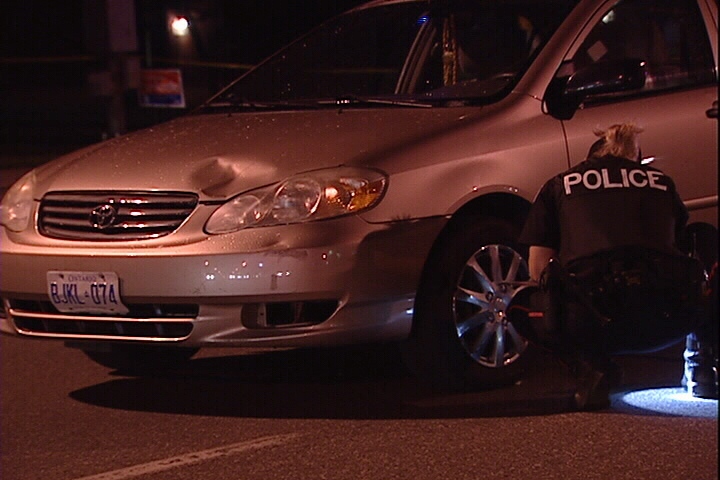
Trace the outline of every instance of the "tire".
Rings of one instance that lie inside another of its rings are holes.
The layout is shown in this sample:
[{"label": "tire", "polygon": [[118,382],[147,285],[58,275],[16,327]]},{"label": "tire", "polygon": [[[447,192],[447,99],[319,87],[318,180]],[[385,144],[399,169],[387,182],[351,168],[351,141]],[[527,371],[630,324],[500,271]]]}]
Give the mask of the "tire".
[{"label": "tire", "polygon": [[149,373],[161,369],[177,366],[189,360],[199,349],[180,347],[170,347],[147,345],[104,344],[90,348],[81,348],[84,354],[93,361],[105,367],[129,373],[138,374]]},{"label": "tire", "polygon": [[474,216],[454,221],[437,241],[426,264],[416,298],[412,331],[409,339],[403,346],[403,357],[409,369],[422,381],[434,388],[445,391],[471,390],[511,384],[520,378],[529,359],[529,343],[508,320],[507,311],[510,303],[517,293],[523,290],[529,279],[527,263],[522,252],[514,243],[519,233],[514,223],[498,218]]}]

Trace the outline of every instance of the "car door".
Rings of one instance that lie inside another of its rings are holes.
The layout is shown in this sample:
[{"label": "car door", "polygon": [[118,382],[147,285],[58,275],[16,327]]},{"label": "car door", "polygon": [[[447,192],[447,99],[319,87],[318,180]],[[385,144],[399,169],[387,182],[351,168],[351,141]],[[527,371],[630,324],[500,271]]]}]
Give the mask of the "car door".
[{"label": "car door", "polygon": [[691,221],[703,221],[717,226],[717,173],[718,168],[717,71],[713,49],[717,47],[717,25],[708,17],[711,6],[694,0],[622,0],[618,2],[608,2],[597,13],[566,56],[563,68],[576,71],[591,63],[635,59],[644,62],[646,80],[643,89],[588,98],[568,121],[564,122],[571,165],[584,160],[590,146],[596,138],[592,132],[617,123],[634,122],[646,130],[639,136],[643,159],[672,177],[691,214]]}]

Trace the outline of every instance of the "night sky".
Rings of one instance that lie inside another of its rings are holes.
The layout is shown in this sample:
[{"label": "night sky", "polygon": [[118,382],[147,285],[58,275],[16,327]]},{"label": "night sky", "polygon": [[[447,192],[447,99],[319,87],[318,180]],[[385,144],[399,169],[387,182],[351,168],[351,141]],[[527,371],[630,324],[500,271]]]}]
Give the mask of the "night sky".
[{"label": "night sky", "polygon": [[[162,48],[161,36],[165,36],[164,24],[166,11],[175,11],[193,19],[197,27],[205,29],[202,35],[210,41],[202,47],[202,53],[208,56],[237,61],[256,61],[267,55],[298,35],[307,31],[319,22],[363,2],[359,0],[324,0],[315,2],[279,0],[136,0],[135,5],[138,22],[138,36],[143,49],[145,29],[150,29],[157,48]],[[85,53],[89,48],[84,39],[83,14],[87,11],[86,4],[104,0],[4,0],[0,26],[0,57],[69,55]]]},{"label": "night sky", "polygon": [[[55,142],[87,143],[98,140],[106,128],[107,97],[99,97],[91,91],[89,76],[108,69],[107,41],[103,38],[104,1],[125,3],[129,0],[4,0],[0,22],[0,149],[22,144],[51,144]],[[286,0],[134,0],[138,49],[130,54],[140,58],[141,68],[181,68],[189,109],[195,107],[244,71],[240,66],[253,65],[321,22],[363,2],[359,0],[290,1]],[[127,91],[129,129],[141,128],[183,113],[139,108],[135,93]],[[180,49],[178,41],[168,32],[168,16],[172,13],[188,17],[191,23],[192,36],[190,48]]]}]

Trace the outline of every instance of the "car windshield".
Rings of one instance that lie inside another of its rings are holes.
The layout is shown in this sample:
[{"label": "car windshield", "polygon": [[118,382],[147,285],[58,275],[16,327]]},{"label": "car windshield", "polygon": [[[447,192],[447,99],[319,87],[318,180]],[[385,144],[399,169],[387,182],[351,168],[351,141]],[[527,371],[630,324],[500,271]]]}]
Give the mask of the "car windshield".
[{"label": "car windshield", "polygon": [[287,109],[318,108],[329,105],[426,106],[441,104],[457,104],[457,100],[468,102],[487,103],[503,96],[514,85],[546,41],[563,20],[575,2],[571,0],[447,1],[440,2],[396,2],[354,10],[325,23],[244,75],[208,102],[205,108]]}]

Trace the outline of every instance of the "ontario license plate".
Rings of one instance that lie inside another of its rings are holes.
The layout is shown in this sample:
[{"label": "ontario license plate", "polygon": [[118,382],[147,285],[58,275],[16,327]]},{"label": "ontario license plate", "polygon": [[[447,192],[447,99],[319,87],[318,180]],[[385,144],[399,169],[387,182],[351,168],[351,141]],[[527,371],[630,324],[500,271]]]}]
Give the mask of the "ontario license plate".
[{"label": "ontario license plate", "polygon": [[119,282],[117,274],[113,272],[52,271],[48,271],[47,276],[47,282],[48,294],[52,303],[61,313],[90,313],[122,315],[128,313],[128,309],[123,303],[120,296]]}]

